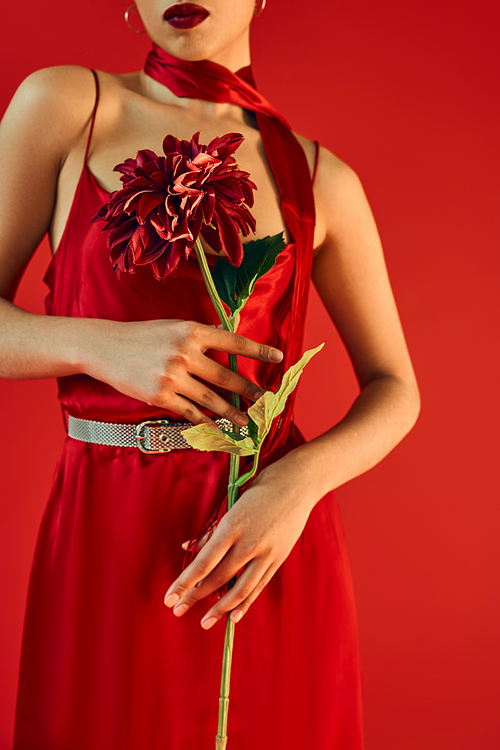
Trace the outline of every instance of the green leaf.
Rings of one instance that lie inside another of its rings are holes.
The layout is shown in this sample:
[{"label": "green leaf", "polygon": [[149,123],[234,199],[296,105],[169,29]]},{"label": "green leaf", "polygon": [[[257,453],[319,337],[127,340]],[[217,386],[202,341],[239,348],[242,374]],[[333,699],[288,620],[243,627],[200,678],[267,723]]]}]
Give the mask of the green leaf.
[{"label": "green leaf", "polygon": [[222,451],[242,456],[255,454],[257,451],[254,441],[249,437],[236,440],[213,424],[199,424],[182,431],[182,434],[189,445],[200,450],[209,451]]},{"label": "green leaf", "polygon": [[222,432],[226,435],[228,435],[232,439],[238,441],[238,442],[244,440],[247,436],[240,434],[231,431],[231,430],[227,429],[223,429]]},{"label": "green leaf", "polygon": [[[304,353],[298,362],[289,368],[284,375],[280,386],[276,392],[268,391],[251,406],[248,411],[248,436],[244,437],[229,431],[223,431],[214,424],[206,424],[197,425],[182,431],[182,435],[193,448],[206,451],[221,451],[243,456],[253,455],[258,456],[262,442],[270,430],[273,420],[283,412],[288,397],[296,387],[301,374],[311,358],[323,348],[323,344]],[[254,475],[257,467],[257,459],[254,466],[244,481]]]},{"label": "green leaf", "polygon": [[218,258],[212,271],[213,281],[221,300],[230,308],[233,318],[241,311],[253,290],[256,282],[260,278],[272,268],[279,254],[285,247],[283,233],[249,242],[244,245],[244,255],[242,263],[239,267],[234,266],[226,259],[222,257]]},{"label": "green leaf", "polygon": [[248,410],[248,415],[255,424],[258,432],[256,441],[259,445],[270,430],[273,421],[284,409],[288,397],[293,391],[297,385],[303,370],[313,356],[323,348],[324,343],[315,348],[305,352],[297,363],[291,366],[284,375],[281,384],[276,393],[268,391],[255,402]]},{"label": "green leaf", "polygon": [[236,308],[236,266],[232,265],[229,261],[219,256],[212,270],[212,277],[218,294],[220,298],[229,308],[233,316]]},{"label": "green leaf", "polygon": [[258,439],[258,428],[256,424],[253,419],[249,416],[249,419],[247,427],[248,431],[248,435],[256,442]]}]

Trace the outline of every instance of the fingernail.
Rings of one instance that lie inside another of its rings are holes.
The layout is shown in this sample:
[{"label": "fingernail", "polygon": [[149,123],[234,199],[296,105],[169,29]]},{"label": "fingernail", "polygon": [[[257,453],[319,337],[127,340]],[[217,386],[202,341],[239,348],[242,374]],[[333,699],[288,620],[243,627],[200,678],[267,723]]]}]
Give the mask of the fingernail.
[{"label": "fingernail", "polygon": [[183,615],[189,608],[190,607],[186,604],[180,604],[180,605],[174,608],[173,613],[176,617],[179,617]]},{"label": "fingernail", "polygon": [[217,618],[213,617],[211,617],[201,622],[201,626],[206,630],[210,629],[217,621]]},{"label": "fingernail", "polygon": [[175,593],[172,593],[167,596],[165,596],[165,598],[164,602],[167,607],[171,607],[175,605],[175,604],[179,599],[179,595]]},{"label": "fingernail", "polygon": [[265,391],[261,390],[259,390],[254,393],[254,400],[257,400],[262,397],[265,393]]},{"label": "fingernail", "polygon": [[272,361],[276,362],[280,362],[283,358],[283,353],[280,351],[276,349],[271,349],[269,352],[269,359]]},{"label": "fingernail", "polygon": [[236,623],[240,621],[243,616],[244,612],[241,610],[236,610],[231,613],[230,618],[232,622]]},{"label": "fingernail", "polygon": [[234,418],[234,423],[240,426],[245,426],[247,423],[247,418],[243,415],[237,414]]}]

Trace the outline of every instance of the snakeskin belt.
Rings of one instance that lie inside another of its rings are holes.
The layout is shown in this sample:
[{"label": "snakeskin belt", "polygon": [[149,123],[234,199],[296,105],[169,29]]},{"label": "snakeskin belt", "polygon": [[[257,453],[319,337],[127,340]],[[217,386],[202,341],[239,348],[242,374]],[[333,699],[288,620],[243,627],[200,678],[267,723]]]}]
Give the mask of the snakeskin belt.
[{"label": "snakeskin belt", "polygon": [[[193,426],[192,422],[171,422],[165,419],[143,421],[139,424],[110,423],[76,418],[68,414],[68,436],[77,440],[95,444],[122,447],[135,447],[146,453],[164,453],[180,449],[192,449],[181,434],[183,430]],[[215,419],[215,424],[224,431],[229,431],[233,429],[232,423],[225,418]],[[247,435],[247,427],[240,427],[240,434]]]}]

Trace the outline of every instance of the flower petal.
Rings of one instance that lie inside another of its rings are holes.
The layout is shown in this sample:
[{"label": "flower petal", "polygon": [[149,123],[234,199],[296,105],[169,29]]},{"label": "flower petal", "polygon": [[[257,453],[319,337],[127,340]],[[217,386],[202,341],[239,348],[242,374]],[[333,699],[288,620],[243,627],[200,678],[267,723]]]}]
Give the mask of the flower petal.
[{"label": "flower petal", "polygon": [[244,140],[244,136],[239,133],[228,133],[221,137],[214,138],[207,146],[207,152],[211,154],[215,152],[222,161],[230,155],[234,153]]},{"label": "flower petal", "polygon": [[161,255],[151,264],[154,276],[162,282],[177,266],[182,253],[183,247],[182,242],[174,242],[169,245],[168,250]]},{"label": "flower petal", "polygon": [[226,254],[232,264],[236,266],[240,265],[243,259],[243,249],[241,239],[234,222],[229,215],[222,204],[216,202],[214,213],[215,224],[219,233],[222,252]]},{"label": "flower petal", "polygon": [[233,154],[244,139],[240,133],[229,133],[214,139],[207,146],[199,143],[199,131],[189,140],[181,140],[168,134],[163,141],[164,156],[160,156],[148,149],[138,150],[136,159],[128,159],[114,168],[121,173],[123,188],[110,194],[108,201],[93,218],[92,222],[103,221],[103,231],[108,231],[107,242],[113,267],[125,272],[133,272],[134,265],[150,264],[156,278],[163,279],[176,268],[181,256],[189,257],[199,233],[218,252],[224,252],[234,265],[239,265],[243,256],[241,237],[255,229],[255,221],[249,209],[253,204],[254,183],[249,179],[249,174],[239,169]]}]

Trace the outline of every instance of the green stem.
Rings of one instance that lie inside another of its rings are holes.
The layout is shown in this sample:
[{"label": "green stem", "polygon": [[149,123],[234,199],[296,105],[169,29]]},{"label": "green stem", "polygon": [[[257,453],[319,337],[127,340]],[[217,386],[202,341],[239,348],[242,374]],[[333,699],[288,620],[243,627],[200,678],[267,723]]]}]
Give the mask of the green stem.
[{"label": "green stem", "polygon": [[230,458],[230,470],[228,488],[228,509],[232,507],[237,500],[239,489],[238,481],[239,473],[239,456],[231,453]]},{"label": "green stem", "polygon": [[256,474],[258,468],[258,464],[260,455],[260,446],[258,452],[254,455],[253,464],[251,470],[246,473],[237,479],[236,484],[237,488],[241,488],[244,484]]},{"label": "green stem", "polygon": [[[195,250],[198,261],[206,287],[212,302],[223,327],[227,331],[234,332],[234,321],[228,317],[223,305],[217,292],[207,260],[205,252],[198,237],[195,243]],[[236,373],[238,372],[237,361],[237,356],[234,354],[229,354],[229,369]],[[240,409],[240,399],[239,394],[231,393],[231,400],[232,404],[235,408]],[[235,426],[235,433],[239,432],[238,426]]]},{"label": "green stem", "polygon": [[[226,617],[226,627],[223,654],[219,708],[218,730],[216,738],[216,750],[225,750],[227,742],[227,730],[230,682],[235,623],[230,620],[230,612]],[[218,295],[203,248],[198,238],[195,244],[195,250],[206,288],[223,327],[227,331],[234,332],[234,321],[229,318]],[[232,507],[238,498],[239,456],[231,454],[228,489],[228,509]],[[229,370],[238,373],[236,354],[229,354]],[[231,393],[231,401],[234,408],[240,409],[240,399],[239,394]],[[228,584],[228,588],[232,588],[236,580],[234,577]],[[237,425],[233,425],[234,432],[238,434],[240,429]],[[256,469],[256,464],[254,464],[254,474]]]},{"label": "green stem", "polygon": [[225,748],[227,741],[227,730],[231,666],[234,637],[235,627],[235,623],[230,620],[228,615],[226,622],[224,650],[221,679],[221,688],[219,702],[219,713],[218,732],[216,738],[216,750]]},{"label": "green stem", "polygon": [[195,243],[195,249],[198,261],[208,293],[224,329],[228,331],[234,332],[233,325],[224,308],[216,289],[206,257],[205,252],[198,237]]}]

